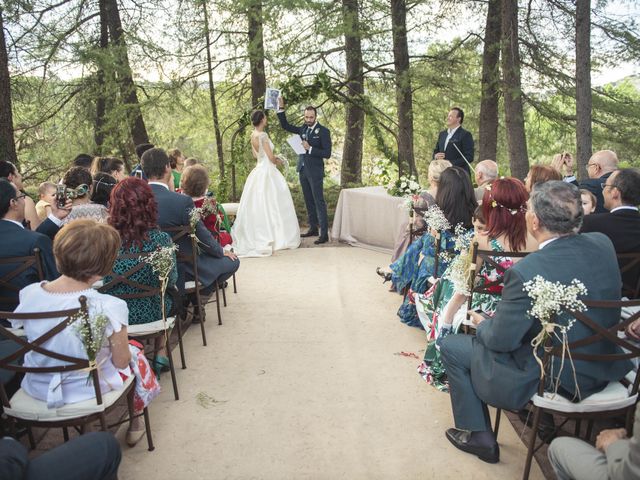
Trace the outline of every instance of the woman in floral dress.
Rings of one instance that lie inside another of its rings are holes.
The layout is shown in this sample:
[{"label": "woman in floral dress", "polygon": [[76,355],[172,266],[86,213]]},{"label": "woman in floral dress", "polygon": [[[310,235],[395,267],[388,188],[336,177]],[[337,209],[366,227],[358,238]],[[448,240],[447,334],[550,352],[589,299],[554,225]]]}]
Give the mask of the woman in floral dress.
[{"label": "woman in floral dress", "polygon": [[[482,215],[476,215],[476,234],[469,244],[477,241],[479,250],[490,250],[496,252],[530,252],[537,248],[537,242],[527,233],[525,216],[528,194],[523,183],[518,178],[497,179],[484,193],[482,205]],[[468,297],[456,284],[461,282],[448,270],[427,294],[418,298],[421,309],[421,317],[425,319],[428,341],[423,364],[419,368],[419,372],[427,382],[442,390],[447,390],[446,375],[439,355],[438,346],[442,338],[451,333],[455,333],[460,324],[459,319],[465,317]],[[505,256],[492,258],[500,266],[500,270],[479,260],[477,266],[478,270],[477,281],[483,286],[500,279],[500,283],[489,288],[487,293],[473,293],[471,311],[481,310],[485,315],[493,316],[502,291],[502,273],[520,259]],[[486,219],[486,230],[482,231],[478,216]]]},{"label": "woman in floral dress", "polygon": [[[428,279],[435,275],[436,232],[430,232],[415,240],[401,257],[391,265],[393,286],[400,294],[406,287],[410,288],[398,312],[401,321],[407,325],[422,328],[413,299],[415,293],[425,293],[428,288]],[[456,225],[460,225],[465,229],[470,229],[472,225],[472,216],[476,206],[475,196],[469,175],[462,169],[458,167],[449,167],[442,172],[436,199],[436,203],[446,218],[451,228],[440,232],[441,238],[440,252],[451,251],[453,247],[453,231]],[[444,272],[448,264],[448,260],[441,255],[439,259],[438,273]]]}]

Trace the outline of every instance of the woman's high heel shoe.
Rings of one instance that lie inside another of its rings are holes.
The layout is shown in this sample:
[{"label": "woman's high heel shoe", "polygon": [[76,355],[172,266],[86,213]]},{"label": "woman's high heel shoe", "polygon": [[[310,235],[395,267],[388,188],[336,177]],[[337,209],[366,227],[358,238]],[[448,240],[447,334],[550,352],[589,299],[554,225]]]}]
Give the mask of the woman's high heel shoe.
[{"label": "woman's high heel shoe", "polygon": [[392,274],[388,272],[384,272],[380,267],[377,267],[376,272],[378,275],[384,279],[383,284],[389,282],[392,278]]}]

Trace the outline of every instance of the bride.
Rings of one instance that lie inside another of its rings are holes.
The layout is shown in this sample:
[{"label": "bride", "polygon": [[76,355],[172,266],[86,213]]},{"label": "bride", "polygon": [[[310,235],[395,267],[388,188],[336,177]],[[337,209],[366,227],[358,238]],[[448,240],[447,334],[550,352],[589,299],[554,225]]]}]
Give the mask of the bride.
[{"label": "bride", "polygon": [[235,254],[244,257],[256,257],[269,256],[276,250],[297,248],[300,244],[300,230],[292,198],[286,180],[276,166],[284,162],[273,154],[273,145],[264,129],[268,123],[264,111],[253,111],[251,121],[255,128],[251,136],[252,153],[257,160],[257,165],[247,178],[241,198],[235,222],[231,231]]}]

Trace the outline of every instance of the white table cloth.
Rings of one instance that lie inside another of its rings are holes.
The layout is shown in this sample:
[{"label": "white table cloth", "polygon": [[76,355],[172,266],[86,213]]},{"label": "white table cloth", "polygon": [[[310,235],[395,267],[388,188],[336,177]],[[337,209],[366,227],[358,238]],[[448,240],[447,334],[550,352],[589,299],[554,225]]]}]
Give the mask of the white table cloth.
[{"label": "white table cloth", "polygon": [[334,240],[345,242],[351,245],[391,254],[397,237],[401,230],[408,220],[408,212],[403,206],[404,198],[390,196],[382,186],[343,189],[340,194],[334,218],[331,235]]}]

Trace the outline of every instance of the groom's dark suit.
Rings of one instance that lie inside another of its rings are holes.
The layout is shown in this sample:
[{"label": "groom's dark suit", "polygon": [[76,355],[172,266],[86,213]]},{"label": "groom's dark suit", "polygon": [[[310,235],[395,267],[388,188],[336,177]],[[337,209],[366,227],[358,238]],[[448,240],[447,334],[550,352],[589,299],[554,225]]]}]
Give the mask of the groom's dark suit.
[{"label": "groom's dark suit", "polygon": [[445,159],[450,161],[453,166],[457,166],[462,168],[470,174],[470,169],[460,153],[461,152],[469,163],[473,163],[474,157],[474,141],[471,133],[460,126],[454,133],[445,148],[445,144],[448,134],[447,130],[440,132],[436,145],[433,152],[433,156],[441,152],[445,153]]},{"label": "groom's dark suit", "polygon": [[283,110],[277,114],[282,128],[292,133],[300,135],[302,139],[307,141],[310,146],[309,152],[298,156],[297,169],[304,196],[308,217],[308,222],[311,229],[315,229],[319,226],[323,235],[328,233],[328,220],[326,204],[323,193],[324,159],[330,157],[332,146],[330,133],[327,128],[317,123],[311,128],[306,125],[294,126],[289,123]]},{"label": "groom's dark suit", "polygon": [[[490,425],[486,404],[510,410],[521,410],[536,391],[541,371],[532,352],[531,340],[540,332],[541,324],[527,314],[531,307],[531,300],[522,285],[538,275],[549,281],[569,284],[574,278],[580,280],[588,291],[587,298],[591,300],[614,300],[620,297],[621,281],[613,246],[607,237],[598,233],[589,233],[558,238],[540,250],[530,254],[506,271],[502,298],[493,317],[479,324],[476,337],[465,335],[451,335],[443,339],[441,350],[450,385],[451,399],[456,428],[473,431],[489,431]],[[584,398],[603,389],[609,382],[621,379],[633,367],[630,361],[604,362],[588,362],[575,360],[574,364],[580,395]],[[602,326],[609,328],[620,321],[619,312],[610,309],[589,311],[590,318]],[[566,363],[560,375],[560,393],[571,398],[576,391],[572,368]],[[581,354],[610,354],[620,350],[613,343],[603,341],[580,349]],[[576,322],[568,333],[569,342],[573,342],[593,334],[583,323]]]}]

